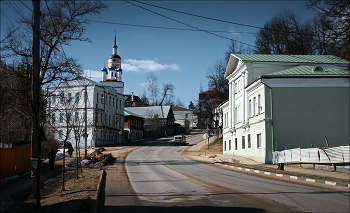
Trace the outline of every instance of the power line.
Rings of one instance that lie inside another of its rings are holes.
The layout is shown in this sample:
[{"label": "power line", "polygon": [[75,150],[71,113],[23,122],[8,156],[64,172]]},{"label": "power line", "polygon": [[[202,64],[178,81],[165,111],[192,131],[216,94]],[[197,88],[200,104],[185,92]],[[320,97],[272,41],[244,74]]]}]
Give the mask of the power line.
[{"label": "power line", "polygon": [[254,47],[256,46],[252,45],[242,42],[232,39],[228,38],[224,36],[219,35],[208,31],[204,30],[201,29],[185,23],[171,18],[169,17],[158,13],[143,7],[132,3],[127,1],[128,0],[123,0],[133,5],[141,8],[150,12],[166,18],[182,24],[188,26],[192,28],[194,28],[200,31],[208,33],[212,35],[226,39],[232,41],[236,41],[236,42],[244,44],[250,46]]},{"label": "power line", "polygon": [[6,3],[10,9],[11,9],[16,13],[23,18],[21,14],[17,11],[17,9],[13,7],[13,5],[9,2],[5,1],[5,5]]},{"label": "power line", "polygon": [[21,4],[25,6],[29,11],[33,12],[31,9],[20,0],[19,0]]},{"label": "power line", "polygon": [[[275,31],[279,31],[281,30],[267,29],[269,28],[255,26],[251,25],[234,22],[218,19],[202,16],[185,12],[180,11],[163,7],[151,4],[148,3],[135,0],[130,0],[132,1],[154,7],[175,12],[184,14],[200,18],[202,18],[210,20],[215,21],[232,24],[242,26],[247,27],[264,30]],[[287,32],[289,33],[299,34],[304,35],[319,36],[317,35],[308,33],[294,32]],[[282,30],[280,31],[286,32],[285,30]]]},{"label": "power line", "polygon": [[17,27],[16,29],[10,32],[8,36],[7,36],[2,40],[0,42],[1,44],[3,42],[9,37],[16,31],[21,27]]},{"label": "power line", "polygon": [[[89,20],[87,21],[99,23],[112,24],[121,25],[137,27],[149,28],[162,29],[174,30],[185,31],[202,31],[204,30],[183,28],[163,27],[160,27],[148,25],[144,25],[130,24],[114,22],[103,21]],[[214,30],[206,30],[204,31],[212,32],[229,33],[236,33],[253,34],[257,34],[254,32],[249,32],[245,31],[239,32],[226,31]]]},{"label": "power line", "polygon": [[14,24],[11,19],[9,19],[7,15],[1,10],[1,11],[8,20],[14,25]]}]

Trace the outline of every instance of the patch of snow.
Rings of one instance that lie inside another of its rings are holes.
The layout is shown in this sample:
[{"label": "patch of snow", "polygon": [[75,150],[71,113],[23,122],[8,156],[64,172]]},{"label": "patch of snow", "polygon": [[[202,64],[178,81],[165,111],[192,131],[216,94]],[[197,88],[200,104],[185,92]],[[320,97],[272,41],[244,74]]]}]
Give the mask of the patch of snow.
[{"label": "patch of snow", "polygon": [[225,162],[231,163],[235,163],[235,160],[231,158],[230,159],[226,159]]},{"label": "patch of snow", "polygon": [[85,159],[81,161],[81,164],[83,168],[89,167],[88,166],[91,162],[91,160]]}]

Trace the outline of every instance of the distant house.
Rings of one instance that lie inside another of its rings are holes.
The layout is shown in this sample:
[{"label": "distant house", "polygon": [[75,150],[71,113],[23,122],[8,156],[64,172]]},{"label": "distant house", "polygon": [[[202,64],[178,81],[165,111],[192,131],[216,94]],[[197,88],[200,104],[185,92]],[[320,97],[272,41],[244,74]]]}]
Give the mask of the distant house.
[{"label": "distant house", "polygon": [[174,116],[173,111],[171,106],[149,106],[147,107],[126,107],[125,110],[138,116],[144,118],[144,128],[147,134],[150,134],[145,136],[157,137],[160,135],[171,135],[175,133],[174,124],[175,119]]},{"label": "distant house", "polygon": [[144,107],[149,105],[147,104],[145,104],[138,96],[134,95],[133,91],[130,95],[125,95],[125,107]]},{"label": "distant house", "polygon": [[192,129],[193,127],[193,111],[192,109],[188,109],[183,107],[175,106],[174,108],[173,106],[173,111],[175,119],[175,123],[179,124],[181,126],[186,130]]},{"label": "distant house", "polygon": [[144,118],[138,115],[133,113],[126,109],[124,109],[124,130],[128,132],[128,141],[132,142],[135,141],[140,140],[144,138],[144,127],[143,129],[144,123]]},{"label": "distant house", "polygon": [[229,100],[218,107],[222,110],[223,137],[223,154],[245,156],[263,163],[272,163],[272,152],[295,148],[310,148],[312,143],[314,147],[326,147],[325,136],[327,136],[330,146],[349,145],[349,105],[350,89],[349,85],[350,71],[346,69],[350,63],[338,57],[327,55],[266,55],[244,54],[231,54],[225,76],[229,81]]}]

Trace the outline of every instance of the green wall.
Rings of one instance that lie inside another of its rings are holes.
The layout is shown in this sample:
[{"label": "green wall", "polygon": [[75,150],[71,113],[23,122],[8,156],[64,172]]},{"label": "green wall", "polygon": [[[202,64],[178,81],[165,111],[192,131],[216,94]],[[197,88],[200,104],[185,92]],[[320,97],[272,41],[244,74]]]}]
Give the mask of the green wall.
[{"label": "green wall", "polygon": [[311,142],[316,147],[326,147],[325,137],[326,135],[330,146],[349,145],[349,88],[334,87],[318,88],[300,88],[295,87],[291,88],[272,88],[273,104],[273,129],[274,147],[277,143],[277,150],[284,150],[286,146],[288,149],[300,147],[305,148],[311,147]]}]

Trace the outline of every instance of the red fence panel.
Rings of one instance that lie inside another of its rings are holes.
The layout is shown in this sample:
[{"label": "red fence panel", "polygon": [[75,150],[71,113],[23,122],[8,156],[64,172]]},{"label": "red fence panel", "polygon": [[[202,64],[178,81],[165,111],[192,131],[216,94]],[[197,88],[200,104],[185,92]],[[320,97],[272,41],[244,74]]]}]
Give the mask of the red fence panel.
[{"label": "red fence panel", "polygon": [[31,152],[31,146],[32,145],[28,144],[23,146],[5,149],[0,148],[0,178],[2,178],[20,174],[27,172],[31,170],[31,158],[30,160]]}]

